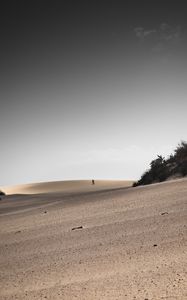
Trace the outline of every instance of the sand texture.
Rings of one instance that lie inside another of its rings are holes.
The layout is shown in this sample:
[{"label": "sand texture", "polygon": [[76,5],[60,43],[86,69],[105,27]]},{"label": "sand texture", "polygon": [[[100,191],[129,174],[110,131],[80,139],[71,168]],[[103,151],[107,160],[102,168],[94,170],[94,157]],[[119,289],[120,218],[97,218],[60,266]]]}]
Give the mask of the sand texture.
[{"label": "sand texture", "polygon": [[174,299],[180,300],[187,299],[187,178],[158,184],[134,188],[121,188],[108,185],[108,189],[95,186],[84,190],[78,187],[71,193],[69,188],[68,193],[57,190],[46,194],[12,195],[4,197],[0,202],[0,299],[55,299],[72,300],[76,299],[85,300],[137,299],[141,300]]},{"label": "sand texture", "polygon": [[73,180],[69,181],[63,181],[45,182],[29,184],[19,185],[7,187],[2,187],[1,190],[5,192],[7,194],[31,194],[52,193],[61,193],[70,194],[75,193],[86,192],[102,190],[132,186],[133,181],[121,180],[94,180],[94,185],[92,184],[92,180]]}]

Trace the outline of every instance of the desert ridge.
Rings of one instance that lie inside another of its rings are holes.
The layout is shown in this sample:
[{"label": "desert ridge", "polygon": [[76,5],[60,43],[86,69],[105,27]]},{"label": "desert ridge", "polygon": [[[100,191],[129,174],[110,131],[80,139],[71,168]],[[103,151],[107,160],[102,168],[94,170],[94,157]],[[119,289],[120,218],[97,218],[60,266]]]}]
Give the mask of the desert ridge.
[{"label": "desert ridge", "polygon": [[132,186],[133,182],[132,180],[103,180],[92,179],[88,180],[73,180],[44,182],[27,184],[18,185],[1,187],[0,189],[8,195],[15,194],[32,194],[53,193],[76,193],[96,191],[104,190],[109,189],[123,188]]}]

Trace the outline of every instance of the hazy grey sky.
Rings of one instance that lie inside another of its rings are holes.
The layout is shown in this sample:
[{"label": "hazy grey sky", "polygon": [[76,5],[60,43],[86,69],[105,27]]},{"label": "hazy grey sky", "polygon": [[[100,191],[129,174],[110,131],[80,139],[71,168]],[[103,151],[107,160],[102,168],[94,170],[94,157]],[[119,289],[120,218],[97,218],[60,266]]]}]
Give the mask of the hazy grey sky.
[{"label": "hazy grey sky", "polygon": [[110,179],[137,179],[157,154],[169,155],[181,139],[186,140],[187,118],[186,119],[187,103],[186,22],[185,2],[153,1],[115,1],[54,1],[49,5],[44,1],[39,1],[28,4],[24,1],[14,1],[1,11],[2,45],[1,51],[0,128],[1,145],[0,156],[0,186],[21,183],[56,180],[97,178]]}]

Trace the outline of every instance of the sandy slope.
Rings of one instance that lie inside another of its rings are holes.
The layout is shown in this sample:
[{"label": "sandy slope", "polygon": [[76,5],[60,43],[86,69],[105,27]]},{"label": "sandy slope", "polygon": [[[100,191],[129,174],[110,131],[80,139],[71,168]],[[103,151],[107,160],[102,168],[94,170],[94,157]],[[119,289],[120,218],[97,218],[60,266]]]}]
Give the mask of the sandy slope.
[{"label": "sandy slope", "polygon": [[[139,299],[143,300],[168,299],[187,299],[187,263],[186,241],[187,199],[187,179],[183,179],[150,186],[109,191],[94,191],[90,193],[84,193],[68,195],[60,194],[7,196],[0,203],[0,299],[81,299]],[[71,230],[78,225],[84,228],[77,230]]]},{"label": "sandy slope", "polygon": [[4,191],[7,194],[28,194],[49,193],[63,192],[66,193],[73,193],[91,191],[108,189],[113,188],[117,188],[129,186],[132,186],[133,181],[117,180],[95,180],[95,185],[92,185],[92,181],[90,180],[73,180],[69,181],[63,181],[45,182],[29,184],[20,185],[4,187],[1,187],[0,190]]}]

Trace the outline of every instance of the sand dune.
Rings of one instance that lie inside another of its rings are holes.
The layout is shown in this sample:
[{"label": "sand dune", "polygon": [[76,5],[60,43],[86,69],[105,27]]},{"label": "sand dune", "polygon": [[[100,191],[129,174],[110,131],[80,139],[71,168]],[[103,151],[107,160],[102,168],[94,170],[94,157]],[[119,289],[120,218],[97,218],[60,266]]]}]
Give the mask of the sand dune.
[{"label": "sand dune", "polygon": [[20,185],[4,187],[0,188],[7,194],[29,194],[50,193],[60,193],[58,192],[73,193],[91,191],[108,189],[132,186],[133,181],[117,180],[95,180],[95,184],[93,186],[92,184],[92,180],[72,180],[70,181],[63,181],[45,182],[29,184]]},{"label": "sand dune", "polygon": [[144,187],[110,190],[96,190],[92,192],[71,193],[57,192],[49,194],[6,196],[0,203],[0,299],[55,299],[72,300],[77,299],[86,300],[94,299],[98,300],[123,299],[155,300],[160,299],[187,299],[186,265],[187,255],[186,249],[187,191],[187,178]]}]

